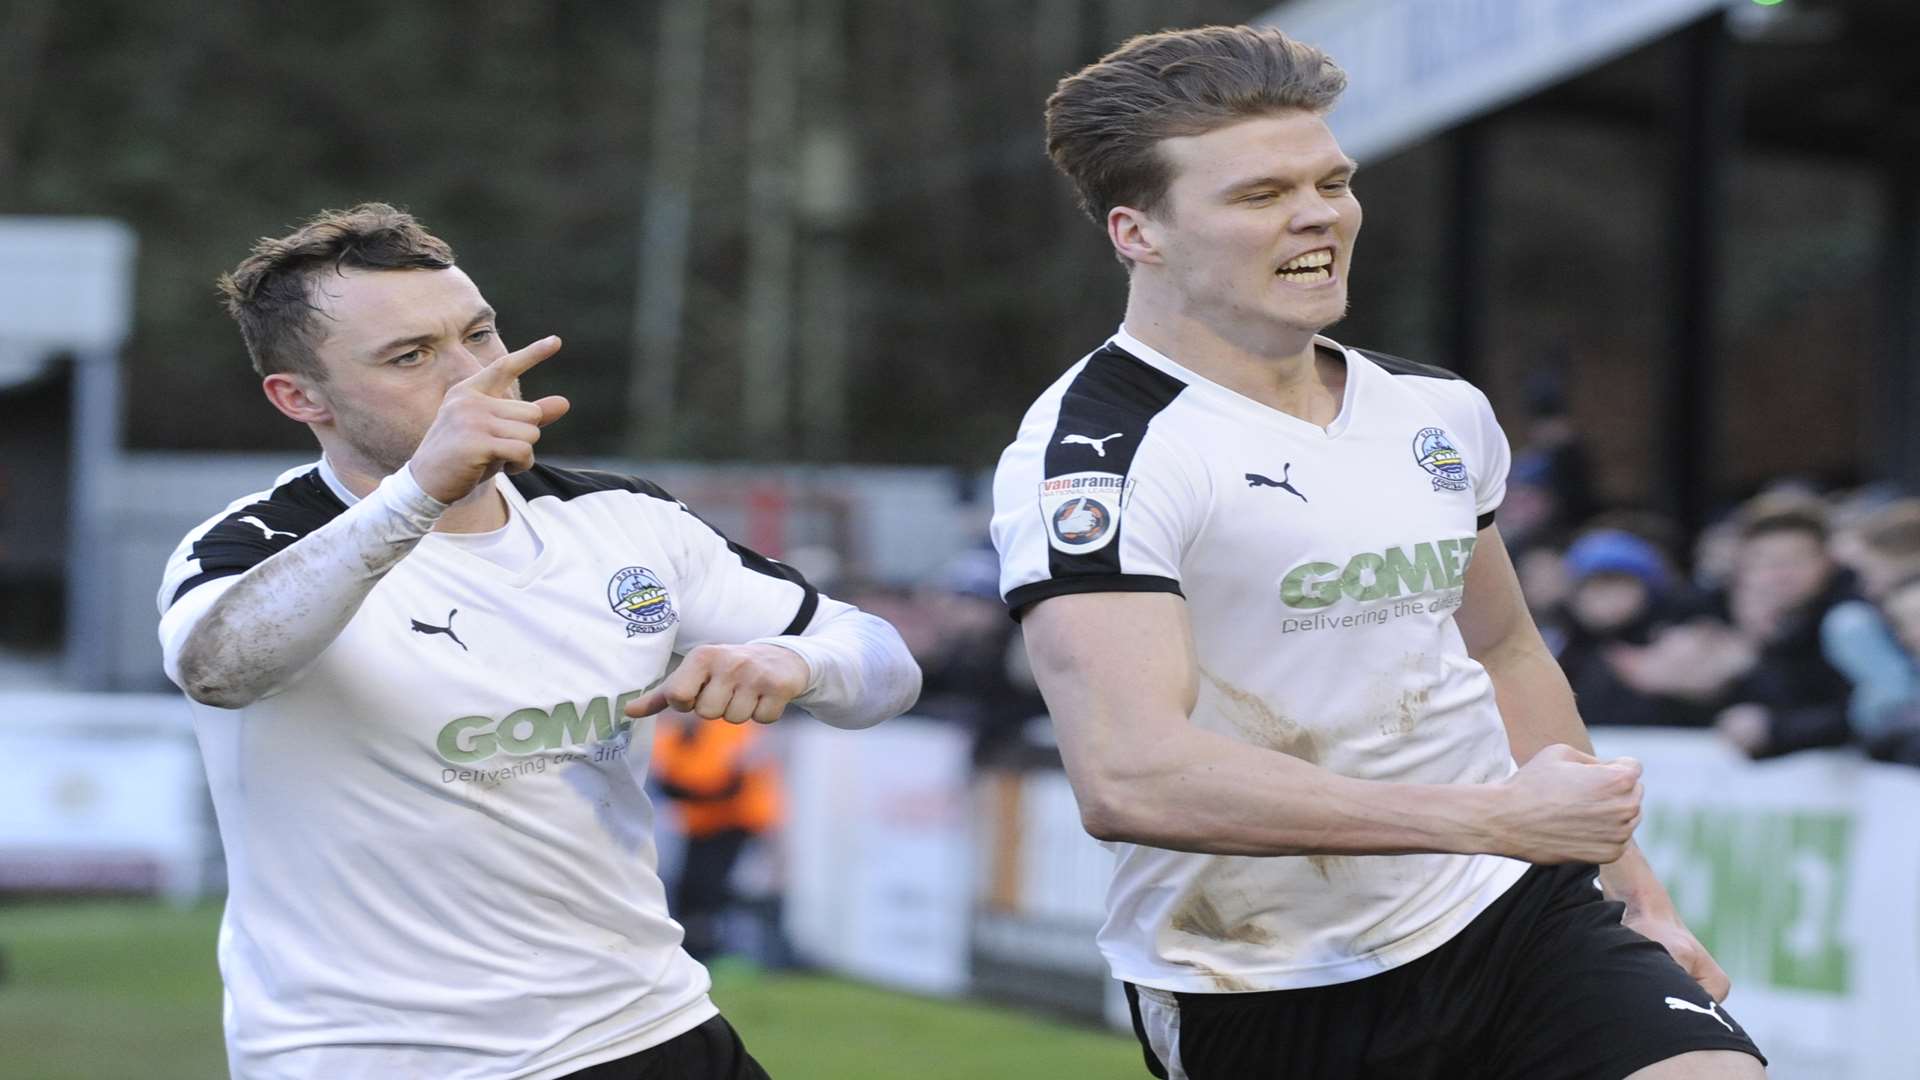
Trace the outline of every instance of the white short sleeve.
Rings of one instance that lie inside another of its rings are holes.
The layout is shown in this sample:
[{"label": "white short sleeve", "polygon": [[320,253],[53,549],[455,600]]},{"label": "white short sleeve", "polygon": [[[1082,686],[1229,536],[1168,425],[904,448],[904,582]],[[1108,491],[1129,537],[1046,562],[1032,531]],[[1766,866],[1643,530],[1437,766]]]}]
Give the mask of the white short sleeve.
[{"label": "white short sleeve", "polygon": [[762,638],[803,634],[819,614],[824,597],[797,570],[730,540],[683,506],[672,518],[682,554],[677,567],[680,573],[679,628],[676,651],[683,652],[703,644],[740,644]]},{"label": "white short sleeve", "polygon": [[1153,420],[1186,388],[1183,382],[1111,345],[1090,356],[1040,398],[1023,422],[1019,435],[1003,454],[995,476],[992,537],[1001,559],[1001,591],[1016,619],[1038,601],[1065,593],[1162,591],[1180,594],[1181,563],[1205,504],[1174,443],[1153,431]]},{"label": "white short sleeve", "polygon": [[1477,388],[1469,385],[1475,423],[1466,429],[1475,432],[1474,456],[1468,464],[1476,502],[1476,513],[1484,519],[1498,508],[1504,500],[1511,463],[1511,450],[1507,439],[1485,394]]}]

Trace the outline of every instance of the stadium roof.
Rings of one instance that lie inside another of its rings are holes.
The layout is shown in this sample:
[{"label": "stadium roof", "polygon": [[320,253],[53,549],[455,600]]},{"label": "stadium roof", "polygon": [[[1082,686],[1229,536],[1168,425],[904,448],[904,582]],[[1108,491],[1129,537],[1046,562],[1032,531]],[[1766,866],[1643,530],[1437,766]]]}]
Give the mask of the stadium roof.
[{"label": "stadium roof", "polygon": [[1348,153],[1372,160],[1523,98],[1554,109],[1644,123],[1672,112],[1672,81],[1659,56],[1643,47],[1724,9],[1732,39],[1742,137],[1750,144],[1829,154],[1880,157],[1920,138],[1920,70],[1910,60],[1910,43],[1920,39],[1920,10],[1902,0],[1628,0],[1290,0],[1260,19],[1328,50],[1350,74],[1351,86],[1330,120]]}]

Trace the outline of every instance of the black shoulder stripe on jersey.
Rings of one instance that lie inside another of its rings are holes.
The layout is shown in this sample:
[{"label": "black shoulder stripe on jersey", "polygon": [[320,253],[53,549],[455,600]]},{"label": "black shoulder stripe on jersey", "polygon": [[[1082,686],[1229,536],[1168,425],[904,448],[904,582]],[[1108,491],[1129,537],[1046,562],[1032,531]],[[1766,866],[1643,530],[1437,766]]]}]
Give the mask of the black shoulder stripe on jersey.
[{"label": "black shoulder stripe on jersey", "polygon": [[510,482],[525,498],[553,497],[566,501],[580,496],[611,491],[623,491],[646,495],[678,504],[678,500],[658,485],[644,479],[603,470],[589,469],[564,469],[536,463],[532,468],[509,477]]},{"label": "black shoulder stripe on jersey", "polygon": [[803,593],[799,608],[781,636],[801,634],[811,623],[819,604],[819,591],[796,569],[739,544],[657,484],[641,478],[601,470],[583,469],[563,469],[536,463],[532,468],[510,477],[510,481],[525,498],[553,497],[566,501],[584,495],[621,490],[673,503],[720,537],[746,568],[765,575],[788,581],[800,587]]},{"label": "black shoulder stripe on jersey", "polygon": [[1427,377],[1450,380],[1460,380],[1461,376],[1446,368],[1420,363],[1390,354],[1356,347],[1354,351],[1361,353],[1390,374]]},{"label": "black shoulder stripe on jersey", "polygon": [[201,572],[181,583],[168,604],[174,603],[194,588],[210,580],[241,574],[324,525],[347,508],[320,477],[316,468],[275,487],[264,499],[256,500],[228,514],[195,540],[188,557],[198,563]]},{"label": "black shoulder stripe on jersey", "polygon": [[[1092,355],[1064,392],[1056,425],[1044,454],[1044,477],[1051,478],[1080,472],[1103,472],[1127,476],[1150,422],[1186,388],[1186,384],[1110,343]],[[1125,516],[1118,515],[1113,538],[1101,549],[1087,554],[1068,554],[1049,544],[1049,572],[1051,578],[1122,575],[1121,552]]]},{"label": "black shoulder stripe on jersey", "polygon": [[1165,592],[1185,597],[1180,585],[1176,580],[1155,575],[1129,574],[1081,575],[1041,580],[1017,587],[1008,593],[1006,600],[1011,616],[1017,621],[1021,621],[1035,603],[1055,596],[1090,592]]}]

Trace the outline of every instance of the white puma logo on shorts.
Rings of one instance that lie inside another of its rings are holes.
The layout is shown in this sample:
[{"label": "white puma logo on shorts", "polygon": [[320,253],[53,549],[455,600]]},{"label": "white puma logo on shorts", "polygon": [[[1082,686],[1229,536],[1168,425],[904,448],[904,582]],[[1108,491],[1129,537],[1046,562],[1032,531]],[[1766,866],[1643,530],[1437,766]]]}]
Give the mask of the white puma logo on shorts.
[{"label": "white puma logo on shorts", "polygon": [[1733,1028],[1726,1018],[1717,1013],[1718,1003],[1710,1001],[1709,1005],[1703,1008],[1688,1001],[1675,997],[1669,996],[1664,999],[1669,1009],[1688,1011],[1710,1016],[1722,1024],[1732,1033]]}]

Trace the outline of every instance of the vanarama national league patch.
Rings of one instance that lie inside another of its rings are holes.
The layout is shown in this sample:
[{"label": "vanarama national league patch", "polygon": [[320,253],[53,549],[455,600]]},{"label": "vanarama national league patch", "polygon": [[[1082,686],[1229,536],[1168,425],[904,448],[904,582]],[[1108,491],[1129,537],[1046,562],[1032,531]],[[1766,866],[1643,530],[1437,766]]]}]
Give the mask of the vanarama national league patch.
[{"label": "vanarama national league patch", "polygon": [[1111,542],[1134,482],[1118,474],[1106,472],[1079,472],[1046,479],[1039,485],[1039,505],[1047,530],[1049,543],[1055,549],[1067,554],[1086,554],[1100,550]]}]

